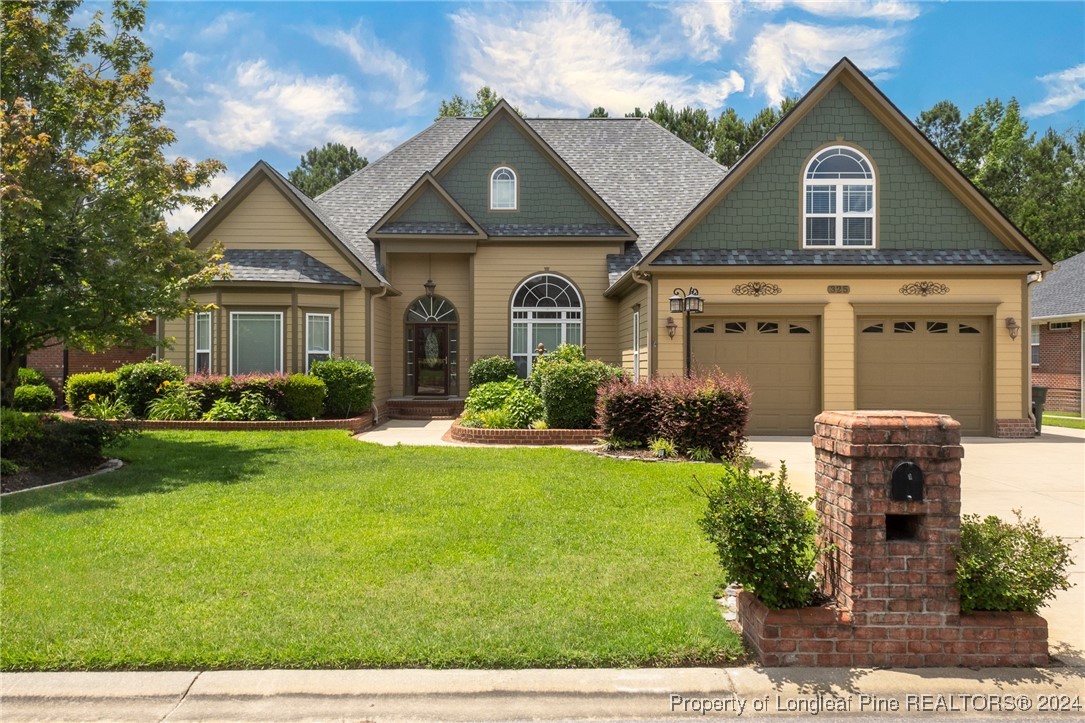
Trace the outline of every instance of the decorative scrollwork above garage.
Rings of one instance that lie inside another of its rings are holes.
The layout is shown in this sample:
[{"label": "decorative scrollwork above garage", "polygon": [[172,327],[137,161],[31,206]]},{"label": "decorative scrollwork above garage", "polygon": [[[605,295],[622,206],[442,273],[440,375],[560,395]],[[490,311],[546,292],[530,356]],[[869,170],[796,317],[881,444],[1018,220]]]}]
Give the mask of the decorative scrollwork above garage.
[{"label": "decorative scrollwork above garage", "polygon": [[757,281],[753,281],[737,285],[732,289],[732,293],[736,295],[750,296],[757,297],[769,295],[777,295],[781,292],[781,288],[775,284]]},{"label": "decorative scrollwork above garage", "polygon": [[903,295],[927,296],[932,295],[944,295],[948,293],[949,289],[947,285],[937,282],[929,281],[918,281],[903,285],[898,291]]}]

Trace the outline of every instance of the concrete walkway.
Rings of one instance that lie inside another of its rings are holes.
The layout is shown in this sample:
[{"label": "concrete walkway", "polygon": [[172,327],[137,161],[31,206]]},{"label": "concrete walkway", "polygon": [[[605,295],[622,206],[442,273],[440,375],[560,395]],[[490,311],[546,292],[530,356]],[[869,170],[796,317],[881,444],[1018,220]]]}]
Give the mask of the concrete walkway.
[{"label": "concrete walkway", "polygon": [[463,446],[461,443],[445,438],[450,430],[453,420],[390,420],[367,432],[355,435],[356,440],[388,446],[394,446],[398,444],[413,446]]},{"label": "concrete walkway", "polygon": [[[1029,720],[1053,717],[1061,721],[1082,720],[1084,712],[1072,708],[1074,699],[1085,699],[1085,679],[1080,668],[1020,669],[835,670],[819,669],[692,668],[684,669],[469,671],[391,670],[4,674],[0,680],[4,721],[198,721],[495,720],[702,719],[706,716],[796,720],[854,718],[902,719],[922,716],[924,720],[970,719]],[[1062,712],[1052,716],[1039,710],[1054,703]]]}]

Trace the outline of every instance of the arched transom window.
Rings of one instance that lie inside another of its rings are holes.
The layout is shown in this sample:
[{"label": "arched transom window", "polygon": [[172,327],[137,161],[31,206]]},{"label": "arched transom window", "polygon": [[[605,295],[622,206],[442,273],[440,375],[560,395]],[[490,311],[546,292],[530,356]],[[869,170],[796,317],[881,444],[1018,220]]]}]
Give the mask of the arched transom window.
[{"label": "arched transom window", "polygon": [[871,163],[863,154],[849,147],[835,146],[818,153],[806,168],[804,183],[804,247],[873,247],[875,243],[875,177]]},{"label": "arched transom window", "polygon": [[490,180],[491,184],[490,205],[491,210],[517,210],[517,175],[511,168],[503,166],[497,168],[492,172]]},{"label": "arched transom window", "polygon": [[583,304],[580,295],[574,286],[564,278],[551,274],[539,274],[528,279],[521,284],[513,295],[512,308],[512,357],[517,365],[517,373],[524,378],[530,373],[538,345],[542,343],[547,351],[552,351],[563,343],[583,345]]}]

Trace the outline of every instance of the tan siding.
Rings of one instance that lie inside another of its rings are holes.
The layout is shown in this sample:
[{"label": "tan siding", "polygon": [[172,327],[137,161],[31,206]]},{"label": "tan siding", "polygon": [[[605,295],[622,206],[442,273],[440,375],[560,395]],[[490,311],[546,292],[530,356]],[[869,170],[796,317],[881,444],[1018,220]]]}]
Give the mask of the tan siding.
[{"label": "tan siding", "polygon": [[206,238],[197,248],[204,249],[215,239],[229,249],[296,249],[304,251],[323,263],[355,280],[361,280],[356,267],[310,224],[308,220],[269,182],[265,180],[258,185],[221,221],[209,230]]},{"label": "tan siding", "polygon": [[391,368],[390,353],[391,345],[389,340],[391,332],[389,323],[390,317],[391,297],[372,298],[372,305],[373,323],[372,328],[374,337],[373,352],[373,357],[370,361],[374,369],[375,377],[374,400],[378,406],[382,406],[393,394],[393,374]]},{"label": "tan siding", "polygon": [[[754,279],[779,285],[782,293],[768,297],[754,298],[732,294],[733,286],[751,280],[750,275],[714,278],[665,276],[665,271],[655,270],[657,285],[655,329],[658,341],[658,374],[681,374],[683,367],[683,317],[674,315],[678,328],[673,339],[668,336],[665,328],[670,291],[675,287],[696,286],[715,315],[729,305],[762,306],[769,315],[774,305],[809,305],[813,313],[822,312],[824,333],[822,356],[822,396],[824,409],[852,410],[856,404],[855,360],[856,356],[856,305],[891,305],[902,313],[963,304],[993,305],[996,309],[993,320],[994,360],[994,418],[1020,418],[1026,415],[1022,378],[1022,344],[1027,342],[1027,329],[1013,341],[1005,330],[1005,319],[1010,316],[1022,323],[1021,281],[1018,277],[982,278],[934,277],[921,273],[899,276],[850,277],[843,273],[834,277],[774,276],[758,273]],[[939,281],[950,287],[947,295],[923,297],[903,296],[899,290],[904,284],[919,280]],[[827,294],[828,284],[851,286],[850,294]],[[948,311],[947,316],[969,315]]]},{"label": "tan siding", "polygon": [[584,340],[588,356],[616,364],[621,361],[618,337],[618,303],[602,296],[609,284],[606,269],[606,254],[620,252],[620,245],[522,244],[503,246],[480,246],[475,258],[474,303],[476,327],[474,358],[510,354],[510,302],[515,289],[526,277],[547,271],[564,276],[576,285],[584,299]]},{"label": "tan siding", "polygon": [[640,306],[640,336],[636,343],[640,348],[640,375],[642,379],[647,377],[648,360],[647,333],[649,321],[647,300],[648,296],[647,291],[643,286],[638,286],[635,291],[628,294],[619,302],[619,317],[618,340],[621,356],[621,365],[632,378],[634,374],[634,366],[633,317],[634,307]]}]

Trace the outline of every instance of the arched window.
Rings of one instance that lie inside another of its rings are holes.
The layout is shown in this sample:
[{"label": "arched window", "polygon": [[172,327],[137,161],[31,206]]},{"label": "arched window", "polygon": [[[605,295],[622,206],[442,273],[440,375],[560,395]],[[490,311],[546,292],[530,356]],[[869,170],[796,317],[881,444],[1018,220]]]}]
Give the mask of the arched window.
[{"label": "arched window", "polygon": [[517,373],[524,378],[530,373],[538,345],[542,343],[547,351],[552,351],[563,343],[583,345],[583,304],[579,293],[571,283],[562,277],[551,274],[539,274],[528,279],[519,286],[513,296],[512,311],[511,355],[517,365]]},{"label": "arched window", "polygon": [[835,146],[819,152],[806,168],[804,183],[804,247],[873,247],[875,243],[875,178],[872,165],[863,154],[849,147]]},{"label": "arched window", "polygon": [[511,168],[503,166],[497,168],[492,172],[490,181],[491,185],[490,204],[491,210],[516,210],[518,197],[517,188],[517,178],[515,173]]}]

